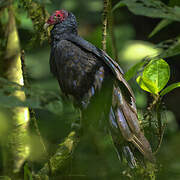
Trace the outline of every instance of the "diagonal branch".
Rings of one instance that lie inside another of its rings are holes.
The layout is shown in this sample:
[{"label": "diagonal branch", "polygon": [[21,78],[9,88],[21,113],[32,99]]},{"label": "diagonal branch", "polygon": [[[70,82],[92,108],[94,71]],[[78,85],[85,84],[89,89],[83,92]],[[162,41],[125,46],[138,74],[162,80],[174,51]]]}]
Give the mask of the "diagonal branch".
[{"label": "diagonal branch", "polygon": [[59,147],[56,152],[49,160],[49,162],[45,163],[45,165],[40,169],[38,173],[34,175],[34,179],[37,180],[43,180],[48,178],[50,174],[52,176],[53,176],[57,174],[57,172],[62,172],[62,171],[66,166],[68,163],[72,158],[72,156],[73,152],[79,141],[79,137],[78,137],[76,132],[74,131],[73,131],[69,133],[69,134],[65,139],[59,146]]}]

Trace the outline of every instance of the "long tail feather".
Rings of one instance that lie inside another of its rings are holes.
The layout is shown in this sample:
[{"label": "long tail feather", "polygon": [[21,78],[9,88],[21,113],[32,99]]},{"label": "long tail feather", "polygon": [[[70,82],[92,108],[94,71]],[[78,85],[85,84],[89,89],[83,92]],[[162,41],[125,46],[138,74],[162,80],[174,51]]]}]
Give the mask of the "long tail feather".
[{"label": "long tail feather", "polygon": [[115,87],[117,88],[114,88],[113,99],[113,104],[114,118],[115,116],[114,121],[116,121],[120,131],[125,140],[132,143],[144,156],[147,159],[151,162],[154,163],[155,161],[155,159],[152,152],[151,147],[148,141],[141,130],[140,127],[138,120],[136,108],[134,105],[135,104],[134,99],[132,103],[127,101],[122,94],[119,87]]},{"label": "long tail feather", "polygon": [[144,157],[150,161],[150,162],[155,163],[155,161],[156,161],[151,149],[150,145],[148,141],[142,132],[139,132],[141,133],[137,136],[138,135],[134,135],[132,140],[131,141],[138,149],[144,156]]}]

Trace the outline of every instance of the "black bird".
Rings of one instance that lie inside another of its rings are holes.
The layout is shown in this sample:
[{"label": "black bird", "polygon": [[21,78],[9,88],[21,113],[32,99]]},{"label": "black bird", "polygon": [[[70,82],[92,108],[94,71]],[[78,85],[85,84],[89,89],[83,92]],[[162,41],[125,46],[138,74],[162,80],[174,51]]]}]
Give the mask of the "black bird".
[{"label": "black bird", "polygon": [[[61,89],[64,94],[69,97],[73,97],[75,104],[78,104],[81,109],[85,111],[89,108],[90,109],[96,108],[108,117],[110,126],[110,130],[114,144],[120,156],[124,154],[128,162],[131,166],[135,166],[136,162],[132,150],[132,144],[143,154],[145,158],[154,163],[154,157],[149,143],[140,128],[138,120],[134,94],[126,81],[123,77],[123,72],[118,64],[112,59],[102,50],[96,47],[78,35],[76,18],[72,13],[64,10],[56,10],[49,18],[44,27],[46,28],[49,26],[54,25],[51,31],[51,42],[50,65],[50,70],[57,79]],[[91,117],[102,116],[97,114],[90,110],[86,115]],[[97,96],[101,97],[98,100]],[[93,123],[93,117],[91,122]]]}]

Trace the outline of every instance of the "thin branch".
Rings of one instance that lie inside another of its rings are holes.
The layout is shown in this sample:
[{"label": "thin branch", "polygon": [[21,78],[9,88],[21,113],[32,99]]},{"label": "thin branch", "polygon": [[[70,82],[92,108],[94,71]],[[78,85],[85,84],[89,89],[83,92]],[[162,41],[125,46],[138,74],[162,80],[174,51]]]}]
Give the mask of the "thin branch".
[{"label": "thin branch", "polygon": [[166,127],[166,123],[162,128],[162,132],[160,136],[159,142],[157,147],[153,154],[155,154],[153,155],[157,154],[161,146],[164,135],[165,129]]},{"label": "thin branch", "polygon": [[157,154],[157,153],[159,150],[161,146],[163,138],[166,125],[162,125],[162,121],[160,109],[161,105],[161,100],[160,96],[157,96],[153,95],[153,102],[149,105],[147,109],[147,113],[144,116],[144,118],[148,120],[150,129],[152,126],[152,117],[153,115],[152,114],[154,110],[156,113],[156,119],[155,123],[157,123],[157,128],[158,134],[157,132],[158,140],[158,144],[156,149],[153,154]]},{"label": "thin branch", "polygon": [[105,52],[106,50],[106,44],[107,30],[108,16],[108,10],[109,0],[104,0],[103,16],[102,29],[103,33],[102,31],[102,48]]},{"label": "thin branch", "polygon": [[114,19],[112,11],[112,0],[109,0],[109,4],[108,13],[109,11],[108,15],[109,13],[108,18],[108,29],[110,33],[112,45],[112,50],[113,56],[117,62],[118,60],[118,51],[117,49],[115,36],[114,31]]}]

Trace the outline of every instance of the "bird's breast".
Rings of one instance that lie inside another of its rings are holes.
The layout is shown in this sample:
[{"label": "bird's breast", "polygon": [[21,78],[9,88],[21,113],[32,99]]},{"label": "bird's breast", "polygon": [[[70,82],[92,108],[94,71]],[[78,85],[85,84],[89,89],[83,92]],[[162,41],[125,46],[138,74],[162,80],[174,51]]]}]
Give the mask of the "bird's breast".
[{"label": "bird's breast", "polygon": [[93,91],[95,91],[93,87],[96,73],[102,64],[100,62],[95,56],[90,53],[84,52],[80,49],[75,50],[77,51],[74,50],[69,53],[68,58],[64,58],[62,57],[60,66],[59,71],[59,80],[62,91],[66,94],[68,94],[72,95],[78,100],[82,99],[88,92],[91,88],[93,93]]}]

